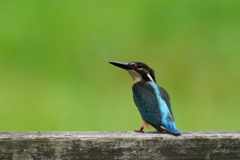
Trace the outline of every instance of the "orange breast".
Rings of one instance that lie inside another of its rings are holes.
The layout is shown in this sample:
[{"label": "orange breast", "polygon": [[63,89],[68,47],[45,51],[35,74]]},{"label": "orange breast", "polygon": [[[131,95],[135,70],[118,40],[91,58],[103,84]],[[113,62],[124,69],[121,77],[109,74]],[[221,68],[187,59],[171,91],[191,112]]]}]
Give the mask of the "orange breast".
[{"label": "orange breast", "polygon": [[151,125],[148,123],[143,119],[142,120],[142,125],[143,127],[148,129],[151,128]]}]

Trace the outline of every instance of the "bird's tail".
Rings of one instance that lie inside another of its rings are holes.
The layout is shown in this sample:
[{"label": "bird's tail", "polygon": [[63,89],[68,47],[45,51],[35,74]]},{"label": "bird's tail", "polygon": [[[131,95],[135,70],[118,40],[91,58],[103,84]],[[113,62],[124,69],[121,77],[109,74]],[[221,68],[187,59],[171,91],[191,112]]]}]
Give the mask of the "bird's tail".
[{"label": "bird's tail", "polygon": [[176,136],[182,135],[181,134],[181,132],[176,128],[166,128],[162,126],[160,126],[161,129]]}]

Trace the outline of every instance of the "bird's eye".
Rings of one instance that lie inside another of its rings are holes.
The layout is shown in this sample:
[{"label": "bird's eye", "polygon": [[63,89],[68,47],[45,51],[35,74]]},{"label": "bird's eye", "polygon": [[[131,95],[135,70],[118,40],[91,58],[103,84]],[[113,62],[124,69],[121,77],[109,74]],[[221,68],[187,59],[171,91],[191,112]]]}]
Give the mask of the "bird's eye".
[{"label": "bird's eye", "polygon": [[142,64],[138,64],[138,68],[142,68]]}]

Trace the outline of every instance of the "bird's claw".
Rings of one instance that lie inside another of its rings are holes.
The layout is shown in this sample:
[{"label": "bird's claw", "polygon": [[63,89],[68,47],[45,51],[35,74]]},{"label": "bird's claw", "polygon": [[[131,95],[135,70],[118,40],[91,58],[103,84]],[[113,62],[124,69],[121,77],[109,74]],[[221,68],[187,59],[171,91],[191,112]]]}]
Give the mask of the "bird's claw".
[{"label": "bird's claw", "polygon": [[134,132],[144,133],[144,131],[140,129],[141,130],[134,130]]},{"label": "bird's claw", "polygon": [[138,130],[133,130],[136,132],[144,133],[143,129],[145,128],[143,127],[142,127]]}]

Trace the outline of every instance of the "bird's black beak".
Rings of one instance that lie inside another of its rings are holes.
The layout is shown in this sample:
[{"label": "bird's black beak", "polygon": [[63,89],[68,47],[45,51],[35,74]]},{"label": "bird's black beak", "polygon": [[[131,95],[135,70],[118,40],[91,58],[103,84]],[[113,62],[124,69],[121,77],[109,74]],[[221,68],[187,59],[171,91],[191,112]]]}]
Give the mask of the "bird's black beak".
[{"label": "bird's black beak", "polygon": [[121,68],[124,69],[132,70],[134,68],[128,64],[129,63],[115,62],[108,62],[111,64]]}]

